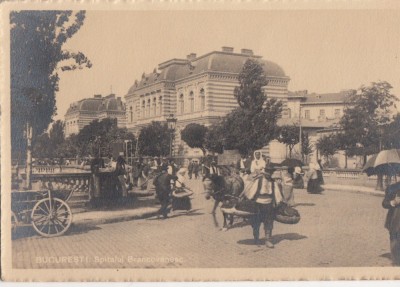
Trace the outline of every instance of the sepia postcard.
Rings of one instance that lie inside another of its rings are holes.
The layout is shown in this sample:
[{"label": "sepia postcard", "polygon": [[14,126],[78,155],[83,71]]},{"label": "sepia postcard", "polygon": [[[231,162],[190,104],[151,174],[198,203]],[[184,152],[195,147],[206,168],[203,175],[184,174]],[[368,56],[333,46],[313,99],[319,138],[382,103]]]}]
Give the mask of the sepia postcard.
[{"label": "sepia postcard", "polygon": [[400,4],[395,1],[371,1],[204,1],[190,2],[162,1],[102,2],[47,1],[5,2],[0,4],[1,70],[1,280],[9,281],[203,281],[399,280],[400,275]]}]

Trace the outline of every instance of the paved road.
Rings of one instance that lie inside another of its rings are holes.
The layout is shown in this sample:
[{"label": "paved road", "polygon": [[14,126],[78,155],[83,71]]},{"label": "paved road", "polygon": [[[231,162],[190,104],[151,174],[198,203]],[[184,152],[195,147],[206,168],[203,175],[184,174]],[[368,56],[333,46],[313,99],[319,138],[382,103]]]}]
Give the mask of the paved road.
[{"label": "paved road", "polygon": [[309,195],[303,190],[296,190],[295,197],[302,219],[297,225],[287,225],[276,223],[273,234],[274,249],[268,249],[264,246],[258,246],[253,244],[251,227],[240,220],[235,222],[235,227],[225,232],[221,231],[222,217],[219,213],[215,221],[210,213],[213,202],[205,200],[200,188],[201,181],[189,183],[196,192],[193,202],[193,211],[189,214],[177,214],[166,220],[154,218],[94,226],[83,230],[74,230],[63,236],[55,238],[43,238],[35,236],[13,240],[13,267],[18,268],[98,268],[205,267],[333,267],[362,266],[390,266],[388,235],[383,227],[385,211],[381,206],[381,197],[355,193],[327,191],[322,195]]}]

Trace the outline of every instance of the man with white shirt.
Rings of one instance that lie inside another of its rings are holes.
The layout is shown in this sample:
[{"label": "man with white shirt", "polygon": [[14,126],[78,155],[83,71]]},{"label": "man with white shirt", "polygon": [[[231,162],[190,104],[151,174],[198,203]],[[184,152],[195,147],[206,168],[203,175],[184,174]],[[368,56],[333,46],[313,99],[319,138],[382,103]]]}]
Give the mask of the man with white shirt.
[{"label": "man with white shirt", "polygon": [[263,223],[265,235],[265,243],[266,247],[270,248],[274,248],[274,245],[271,241],[274,218],[274,208],[273,204],[274,196],[274,191],[278,188],[275,183],[271,177],[273,170],[270,166],[267,166],[263,175],[260,179],[261,183],[258,183],[260,187],[257,191],[253,200],[255,200],[257,213],[251,219],[251,225],[253,229],[253,236],[256,244],[260,244],[259,237],[259,232],[261,223]]}]

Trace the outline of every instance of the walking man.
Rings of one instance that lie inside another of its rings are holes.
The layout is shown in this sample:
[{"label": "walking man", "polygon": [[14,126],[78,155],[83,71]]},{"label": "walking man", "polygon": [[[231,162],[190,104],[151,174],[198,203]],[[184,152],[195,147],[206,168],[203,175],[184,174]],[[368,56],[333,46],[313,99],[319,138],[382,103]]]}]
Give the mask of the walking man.
[{"label": "walking man", "polygon": [[259,234],[261,224],[263,224],[265,235],[265,243],[266,247],[270,248],[274,248],[274,245],[271,240],[274,218],[274,203],[273,205],[274,196],[275,184],[271,177],[273,170],[270,166],[266,166],[264,174],[259,178],[258,187],[259,187],[254,197],[256,204],[256,214],[251,219],[251,224],[253,231],[253,235],[255,243],[260,245]]}]

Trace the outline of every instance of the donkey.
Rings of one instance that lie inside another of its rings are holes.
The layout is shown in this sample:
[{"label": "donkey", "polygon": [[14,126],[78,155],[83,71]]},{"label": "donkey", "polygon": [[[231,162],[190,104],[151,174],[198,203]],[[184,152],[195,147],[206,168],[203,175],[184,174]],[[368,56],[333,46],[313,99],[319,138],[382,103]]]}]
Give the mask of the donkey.
[{"label": "donkey", "polygon": [[[225,175],[217,175],[213,174],[206,177],[203,182],[203,186],[206,194],[205,197],[208,201],[212,196],[215,200],[212,212],[214,216],[217,208],[222,201],[222,207],[230,208],[235,206],[239,199],[239,197],[242,192],[244,188],[244,184],[243,180],[240,176],[232,173]],[[224,221],[222,230],[226,231],[230,227],[233,225],[233,215],[222,212],[223,214]],[[229,216],[229,225],[227,222]]]}]

